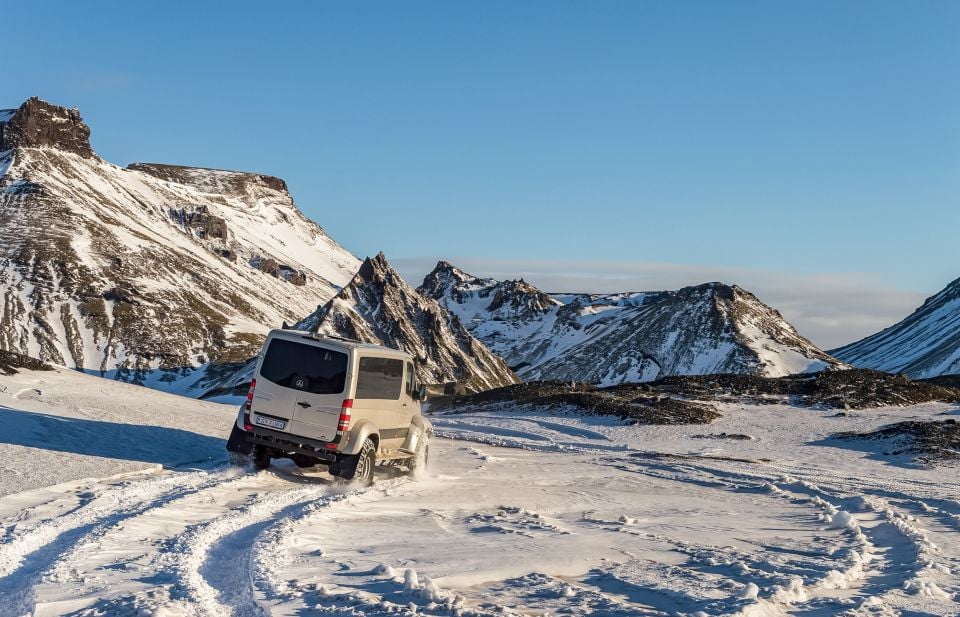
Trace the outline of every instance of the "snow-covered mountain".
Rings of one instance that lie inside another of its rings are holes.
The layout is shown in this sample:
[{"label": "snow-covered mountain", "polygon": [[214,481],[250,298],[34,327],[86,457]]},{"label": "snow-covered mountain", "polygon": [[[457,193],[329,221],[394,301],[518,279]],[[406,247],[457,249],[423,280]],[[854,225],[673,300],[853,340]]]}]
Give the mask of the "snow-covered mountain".
[{"label": "snow-covered mountain", "polygon": [[940,292],[929,298],[917,310],[900,322],[864,339],[831,351],[835,356],[857,367],[871,368],[892,373],[904,373],[913,378],[923,378],[960,373],[960,279],[956,279]]},{"label": "snow-covered mountain", "polygon": [[51,362],[156,385],[176,379],[209,362],[240,360],[256,352],[267,329],[297,320],[331,298],[352,277],[360,262],[299,211],[281,179],[258,174],[153,164],[133,164],[127,170],[100,159],[90,146],[88,129],[77,110],[62,108],[32,97],[17,109],[0,111],[0,292],[3,301],[0,317],[0,349],[19,352]]},{"label": "snow-covered mountain", "polygon": [[724,373],[743,373],[770,376],[778,376],[844,366],[802,336],[777,312],[740,287],[711,283],[669,292],[627,293],[609,295],[569,294],[548,295],[523,281],[502,281],[474,277],[442,261],[425,279],[418,291],[436,300],[459,317],[473,334],[504,359],[524,380],[547,379],[576,380],[606,385],[634,381],[647,381],[670,375]]},{"label": "snow-covered mountain", "polygon": [[295,328],[403,349],[418,359],[418,378],[426,383],[434,384],[456,382],[471,390],[481,390],[517,383],[517,378],[501,358],[490,351],[463,326],[457,316],[447,311],[434,300],[422,295],[404,281],[382,254],[366,259],[353,279],[328,303],[297,324]]}]

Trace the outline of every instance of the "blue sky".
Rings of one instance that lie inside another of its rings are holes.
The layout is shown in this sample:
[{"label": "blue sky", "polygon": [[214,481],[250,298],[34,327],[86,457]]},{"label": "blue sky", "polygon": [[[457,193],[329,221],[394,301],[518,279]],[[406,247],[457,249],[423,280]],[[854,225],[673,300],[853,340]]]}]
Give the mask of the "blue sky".
[{"label": "blue sky", "polygon": [[[383,250],[414,276],[436,257],[472,264],[479,274],[516,272],[548,286],[592,285],[599,292],[615,285],[673,287],[719,274],[733,277],[771,303],[791,304],[774,286],[808,299],[822,326],[806,325],[809,315],[783,308],[801,330],[828,347],[903,316],[916,302],[960,275],[955,239],[960,216],[960,2],[483,2],[283,3],[4,3],[4,78],[0,106],[15,106],[32,94],[80,109],[93,132],[94,149],[111,162],[151,161],[260,171],[284,177],[302,209],[359,257]],[[828,292],[867,306],[832,326]]]}]

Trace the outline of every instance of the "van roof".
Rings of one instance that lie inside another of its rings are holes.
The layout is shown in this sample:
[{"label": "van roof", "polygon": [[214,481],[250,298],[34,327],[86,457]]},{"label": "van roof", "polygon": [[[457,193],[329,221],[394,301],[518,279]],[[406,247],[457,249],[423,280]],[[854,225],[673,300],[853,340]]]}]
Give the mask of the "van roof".
[{"label": "van roof", "polygon": [[316,333],[307,331],[283,329],[272,329],[267,336],[282,336],[288,338],[305,338],[333,346],[348,349],[367,350],[381,352],[385,352],[391,355],[408,359],[412,359],[411,355],[400,350],[386,346],[363,342],[345,338]]}]

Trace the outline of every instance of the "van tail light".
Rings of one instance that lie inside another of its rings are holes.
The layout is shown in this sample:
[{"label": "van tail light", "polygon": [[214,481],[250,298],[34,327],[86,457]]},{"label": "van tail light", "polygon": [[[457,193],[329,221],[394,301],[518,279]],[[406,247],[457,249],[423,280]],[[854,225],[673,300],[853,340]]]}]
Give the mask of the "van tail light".
[{"label": "van tail light", "polygon": [[349,429],[351,418],[351,412],[353,404],[353,399],[345,399],[342,404],[340,415],[339,417],[337,430],[338,434],[347,432]]},{"label": "van tail light", "polygon": [[253,379],[250,384],[246,399],[245,410],[248,414],[251,410],[256,384],[256,379]]}]

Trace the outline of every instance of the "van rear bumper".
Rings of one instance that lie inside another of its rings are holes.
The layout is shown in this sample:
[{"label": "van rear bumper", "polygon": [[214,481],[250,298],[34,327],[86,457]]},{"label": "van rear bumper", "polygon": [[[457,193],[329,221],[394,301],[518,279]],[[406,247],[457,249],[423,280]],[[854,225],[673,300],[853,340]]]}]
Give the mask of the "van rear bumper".
[{"label": "van rear bumper", "polygon": [[335,451],[326,448],[327,443],[272,430],[257,426],[252,431],[248,432],[248,438],[251,444],[264,446],[277,449],[286,453],[296,453],[314,457],[322,461],[333,462],[337,460],[337,455]]}]

